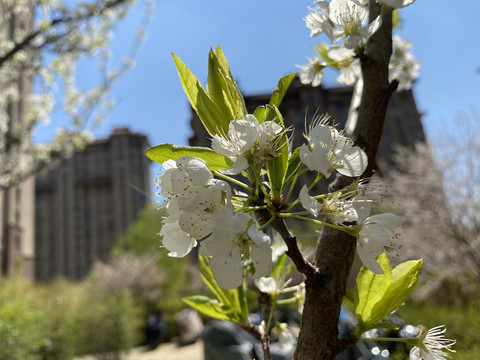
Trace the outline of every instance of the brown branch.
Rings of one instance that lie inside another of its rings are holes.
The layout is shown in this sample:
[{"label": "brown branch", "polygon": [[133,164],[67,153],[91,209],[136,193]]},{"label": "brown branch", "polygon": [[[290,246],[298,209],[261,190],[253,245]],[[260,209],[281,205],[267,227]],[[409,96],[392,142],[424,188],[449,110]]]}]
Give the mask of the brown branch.
[{"label": "brown branch", "polygon": [[276,218],[276,219],[272,221],[271,226],[281,235],[287,246],[288,250],[286,253],[292,261],[296,267],[298,271],[305,275],[308,281],[318,278],[318,272],[314,265],[309,262],[303,255],[300,250],[295,236],[293,236],[286,226],[284,219],[280,218]]},{"label": "brown branch", "polygon": [[[294,356],[295,360],[333,360],[338,353],[345,350],[348,345],[354,344],[354,339],[338,340],[338,321],[342,302],[346,289],[346,284],[354,258],[356,245],[356,239],[346,233],[333,229],[324,228],[316,248],[315,261],[322,283],[306,283],[306,294],[301,327]],[[388,66],[392,50],[392,19],[390,11],[383,18],[382,26],[370,39],[363,52],[359,55],[364,81],[364,85],[357,123],[353,135],[358,145],[364,149],[370,161],[363,177],[370,177],[373,172],[373,164],[382,132],[386,109],[391,95],[399,83],[388,83]],[[369,4],[370,22],[381,13],[381,5],[377,4],[375,0],[370,0]],[[341,186],[345,179],[338,179],[332,186]]]}]

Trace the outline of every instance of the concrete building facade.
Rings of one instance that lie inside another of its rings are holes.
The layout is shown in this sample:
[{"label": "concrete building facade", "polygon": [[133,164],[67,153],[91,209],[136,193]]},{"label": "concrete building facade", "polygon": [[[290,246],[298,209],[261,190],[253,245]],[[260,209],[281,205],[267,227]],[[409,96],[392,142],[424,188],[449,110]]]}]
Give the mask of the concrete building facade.
[{"label": "concrete building facade", "polygon": [[54,169],[36,178],[35,249],[36,253],[35,276],[37,280],[45,281],[59,275],[72,279],[80,279],[88,273],[95,260],[106,261],[117,236],[124,231],[137,217],[140,210],[150,198],[150,162],[143,152],[149,145],[145,135],[131,132],[127,128],[115,129],[109,138],[95,141],[82,152],[76,152],[72,158],[64,160]]}]

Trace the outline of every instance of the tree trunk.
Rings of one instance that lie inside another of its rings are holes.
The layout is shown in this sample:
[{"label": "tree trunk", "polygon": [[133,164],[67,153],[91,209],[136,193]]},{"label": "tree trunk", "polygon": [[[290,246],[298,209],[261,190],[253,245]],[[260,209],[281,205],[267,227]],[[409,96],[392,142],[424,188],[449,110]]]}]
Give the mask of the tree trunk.
[{"label": "tree trunk", "polygon": [[[329,360],[334,359],[336,355],[355,343],[356,338],[349,338],[342,340],[338,340],[338,319],[349,273],[354,259],[356,242],[355,238],[342,232],[324,228],[318,243],[314,263],[317,271],[312,275],[306,275],[306,295],[300,331],[294,356],[294,360]],[[383,16],[382,26],[371,38],[360,58],[364,84],[361,104],[358,113],[358,121],[352,134],[358,146],[364,149],[369,159],[369,165],[361,178],[370,177],[373,173],[374,162],[383,127],[386,110],[390,97],[398,85],[396,81],[389,83],[388,76],[388,65],[392,50],[392,16],[391,11]],[[381,12],[381,6],[373,0],[369,1],[370,21],[374,20]],[[341,188],[345,180],[340,177],[330,186],[332,190]]]}]

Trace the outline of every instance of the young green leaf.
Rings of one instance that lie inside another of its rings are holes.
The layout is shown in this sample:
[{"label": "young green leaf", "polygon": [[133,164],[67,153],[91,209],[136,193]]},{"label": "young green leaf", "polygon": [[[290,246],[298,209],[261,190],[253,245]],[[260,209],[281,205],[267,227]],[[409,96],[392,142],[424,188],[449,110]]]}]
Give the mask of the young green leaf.
[{"label": "young green leaf", "polygon": [[[208,61],[208,73],[206,90],[209,97],[215,104],[219,110],[221,117],[227,119],[232,120],[236,118],[236,111],[234,103],[227,84],[227,80],[222,72],[222,70],[215,54],[210,50]],[[228,124],[221,124],[227,126],[221,129],[225,134],[228,130]]]},{"label": "young green leaf", "polygon": [[[267,173],[270,181],[272,192],[274,197],[274,201],[279,201],[282,187],[285,177],[287,171],[289,154],[289,143],[287,133],[283,132],[276,145],[276,150],[277,156],[266,162]],[[267,108],[272,109],[276,115],[274,121],[285,129],[282,115],[276,106],[267,105]]]},{"label": "young green leaf", "polygon": [[228,124],[232,119],[222,117],[222,114],[215,104],[209,97],[196,77],[180,59],[176,55],[172,53],[183,88],[190,102],[192,107],[196,112],[209,134],[214,135],[219,133],[223,129],[228,129]]},{"label": "young green leaf", "polygon": [[183,302],[203,314],[207,316],[221,320],[231,321],[232,322],[238,322],[238,318],[235,313],[232,309],[225,305],[218,302],[217,300],[211,299],[205,296],[198,295],[194,296],[183,298]]},{"label": "young green leaf", "polygon": [[367,328],[372,328],[373,325],[380,322],[403,303],[404,303],[414,288],[417,282],[419,272],[423,264],[423,260],[414,260],[403,263],[392,270],[390,263],[386,254],[381,254],[377,259],[385,274],[375,274],[364,267],[360,270],[356,283],[354,297],[355,311],[359,325],[362,331]]},{"label": "young green leaf", "polygon": [[231,102],[232,106],[235,110],[235,113],[238,119],[245,119],[246,115],[248,114],[243,96],[240,91],[238,87],[234,77],[231,72],[229,64],[219,44],[214,50],[214,54],[217,60],[219,68],[224,76],[231,98]]},{"label": "young green leaf", "polygon": [[269,104],[270,105],[274,106],[279,107],[283,99],[285,94],[296,75],[296,73],[292,73],[284,76],[280,79],[277,85],[277,88],[273,91]]},{"label": "young green leaf", "polygon": [[152,160],[159,163],[163,163],[170,159],[175,160],[183,156],[191,156],[199,158],[205,161],[209,167],[211,171],[223,170],[228,168],[233,165],[233,161],[209,148],[201,147],[177,146],[170,144],[161,144],[150,148],[145,151],[146,155]]},{"label": "young green leaf", "polygon": [[288,161],[288,165],[284,181],[282,185],[281,191],[285,190],[286,186],[292,182],[295,175],[302,165],[301,160],[299,156],[299,152],[300,148],[296,148],[290,156]]}]

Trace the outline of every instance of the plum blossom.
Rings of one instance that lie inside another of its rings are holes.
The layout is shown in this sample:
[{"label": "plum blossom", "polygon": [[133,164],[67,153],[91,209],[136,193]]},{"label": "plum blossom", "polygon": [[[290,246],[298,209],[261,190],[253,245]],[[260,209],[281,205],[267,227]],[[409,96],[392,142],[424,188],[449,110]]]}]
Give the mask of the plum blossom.
[{"label": "plum blossom", "polygon": [[256,229],[255,225],[249,225],[251,218],[249,215],[241,212],[234,213],[232,206],[226,206],[214,214],[215,220],[215,225],[210,236],[206,240],[202,242],[201,250],[204,255],[212,257],[210,261],[211,267],[219,286],[226,289],[232,289],[241,285],[243,278],[243,273],[242,269],[244,261],[249,260],[253,263],[255,269],[254,278],[260,278],[271,273],[272,269],[272,250],[270,246],[270,238],[262,232]]},{"label": "plum blossom", "polygon": [[389,64],[389,81],[395,80],[399,80],[398,90],[407,90],[411,88],[415,79],[418,79],[420,64],[412,55],[411,50],[413,46],[411,42],[406,41],[399,36],[394,36],[392,40],[393,46],[393,50]]},{"label": "plum blossom", "polygon": [[358,147],[353,145],[353,141],[340,133],[332,126],[326,124],[329,118],[325,115],[316,118],[313,123],[306,137],[308,141],[308,145],[304,144],[301,146],[299,155],[301,160],[310,170],[314,170],[320,172],[328,178],[332,171],[336,170],[343,175],[353,177],[360,176],[366,168],[368,160],[364,151]]},{"label": "plum blossom", "polygon": [[338,192],[333,195],[334,196],[322,198],[321,202],[308,194],[308,188],[304,185],[299,194],[300,201],[303,207],[315,217],[322,215],[326,215],[333,221],[338,223],[353,222],[360,222],[364,220],[364,214],[369,214],[372,201],[361,196],[357,196],[351,199],[351,193],[342,194],[342,192]]},{"label": "plum blossom", "polygon": [[329,16],[329,3],[326,1],[316,1],[317,8],[309,8],[310,12],[305,19],[306,25],[311,31],[309,36],[314,37],[324,32],[329,38],[334,43],[340,40],[343,33],[341,30],[337,29],[333,26]]},{"label": "plum blossom", "polygon": [[212,149],[217,152],[225,156],[236,159],[232,167],[223,171],[223,173],[233,175],[239,174],[249,166],[247,158],[252,148],[255,156],[261,161],[271,158],[276,156],[276,140],[283,130],[281,126],[273,121],[265,121],[261,125],[253,115],[247,114],[245,119],[235,119],[230,122],[227,134],[214,135],[212,139]]},{"label": "plum blossom", "polygon": [[196,245],[198,240],[208,236],[211,232],[215,224],[214,213],[231,201],[231,190],[228,184],[221,180],[214,179],[206,163],[201,159],[189,156],[179,157],[176,161],[168,160],[163,165],[165,172],[156,180],[161,188],[160,194],[168,199],[167,206],[168,217],[163,219],[163,226],[159,234],[163,237],[162,244],[170,251],[169,255],[175,257],[182,257],[188,254]]},{"label": "plum blossom", "polygon": [[425,327],[417,339],[416,346],[413,347],[410,352],[410,360],[445,360],[451,357],[444,351],[456,352],[450,348],[457,342],[454,340],[448,339],[443,336],[446,331],[445,325],[441,325],[428,330]]},{"label": "plum blossom", "polygon": [[323,70],[326,66],[326,64],[321,63],[319,58],[315,57],[311,57],[307,65],[299,65],[300,70],[298,73],[301,83],[306,85],[311,84],[314,88],[320,85],[323,78]]},{"label": "plum blossom", "polygon": [[352,49],[359,45],[360,41],[368,38],[374,34],[378,30],[381,25],[381,17],[379,16],[368,25],[362,26],[366,21],[368,16],[368,9],[360,1],[354,0],[332,0],[329,7],[329,15],[331,20],[343,31],[342,38],[345,42],[344,47]]},{"label": "plum blossom", "polygon": [[357,209],[359,217],[357,221],[359,230],[357,234],[357,252],[362,263],[371,271],[377,274],[383,274],[383,270],[377,261],[375,257],[386,251],[393,249],[397,247],[392,240],[397,236],[393,229],[402,225],[402,221],[399,217],[391,213],[386,213],[370,216],[364,219],[368,207],[363,209]]},{"label": "plum blossom", "polygon": [[355,58],[355,53],[353,49],[348,49],[344,47],[340,46],[332,46],[328,51],[328,56],[336,62],[340,74],[337,78],[337,82],[346,85],[352,85],[356,83],[361,77],[361,70],[359,62]]}]

